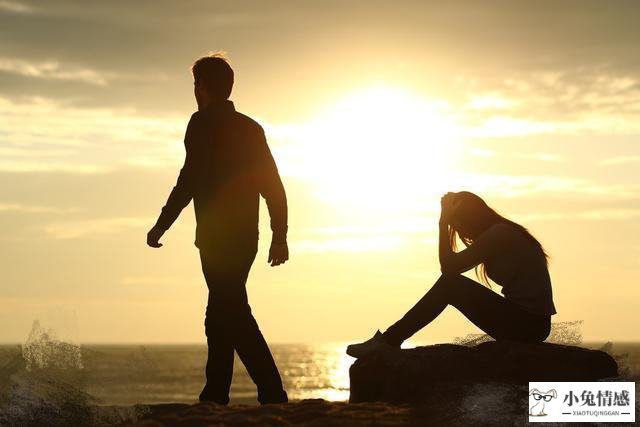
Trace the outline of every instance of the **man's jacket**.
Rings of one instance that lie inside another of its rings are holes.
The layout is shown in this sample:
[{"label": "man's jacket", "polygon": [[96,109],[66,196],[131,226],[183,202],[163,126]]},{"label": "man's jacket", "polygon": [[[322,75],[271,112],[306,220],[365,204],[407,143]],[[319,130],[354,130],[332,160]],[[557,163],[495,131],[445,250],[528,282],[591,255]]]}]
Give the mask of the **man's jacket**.
[{"label": "man's jacket", "polygon": [[184,165],[161,213],[156,224],[164,230],[168,229],[186,205],[193,199],[197,225],[195,244],[198,248],[230,244],[240,241],[252,241],[258,239],[259,195],[264,196],[269,211],[274,242],[282,243],[286,241],[287,227],[287,203],[285,191],[274,160],[267,144],[264,131],[259,124],[250,118],[236,111],[232,102],[228,100],[212,104],[194,113],[189,121],[184,139],[186,154]]}]

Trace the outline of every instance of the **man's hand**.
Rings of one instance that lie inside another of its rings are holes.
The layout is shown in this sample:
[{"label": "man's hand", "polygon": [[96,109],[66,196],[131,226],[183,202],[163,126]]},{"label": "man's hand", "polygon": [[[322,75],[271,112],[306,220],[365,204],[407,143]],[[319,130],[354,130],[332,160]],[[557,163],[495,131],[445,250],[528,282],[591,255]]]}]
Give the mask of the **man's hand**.
[{"label": "man's hand", "polygon": [[148,246],[155,248],[159,248],[162,247],[162,243],[159,243],[159,239],[164,235],[165,230],[162,229],[156,226],[154,226],[147,234],[147,242]]},{"label": "man's hand", "polygon": [[268,262],[272,266],[276,266],[285,263],[289,258],[289,252],[287,243],[272,243],[269,252]]}]

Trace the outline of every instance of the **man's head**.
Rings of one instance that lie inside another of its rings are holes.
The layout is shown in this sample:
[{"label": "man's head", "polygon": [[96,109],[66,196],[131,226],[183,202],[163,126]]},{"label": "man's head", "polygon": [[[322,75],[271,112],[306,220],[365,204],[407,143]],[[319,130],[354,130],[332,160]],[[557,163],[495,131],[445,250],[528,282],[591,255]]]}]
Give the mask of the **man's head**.
[{"label": "man's head", "polygon": [[234,73],[227,59],[223,53],[215,53],[202,57],[195,61],[191,68],[194,79],[194,93],[200,109],[212,102],[221,101],[228,99],[232,90],[234,79]]}]

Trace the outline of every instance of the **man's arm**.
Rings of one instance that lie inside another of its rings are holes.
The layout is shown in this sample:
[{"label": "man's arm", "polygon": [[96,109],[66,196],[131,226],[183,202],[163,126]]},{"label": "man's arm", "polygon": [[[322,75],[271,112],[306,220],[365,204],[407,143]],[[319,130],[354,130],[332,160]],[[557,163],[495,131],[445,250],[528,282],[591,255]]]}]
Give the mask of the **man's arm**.
[{"label": "man's arm", "polygon": [[264,132],[261,127],[258,133],[257,156],[257,180],[260,193],[265,199],[268,209],[270,217],[270,224],[272,232],[272,240],[269,258],[272,266],[283,263],[288,260],[287,234],[288,230],[288,210],[286,194],[274,159],[266,141]]},{"label": "man's arm", "polygon": [[197,113],[193,113],[189,122],[185,134],[184,142],[186,152],[184,164],[178,176],[177,181],[170,194],[164,207],[163,207],[154,227],[149,232],[147,238],[148,244],[153,247],[158,247],[163,246],[157,242],[167,229],[168,230],[184,208],[191,200],[193,196],[195,167],[194,160],[193,146],[201,131],[198,122]]}]

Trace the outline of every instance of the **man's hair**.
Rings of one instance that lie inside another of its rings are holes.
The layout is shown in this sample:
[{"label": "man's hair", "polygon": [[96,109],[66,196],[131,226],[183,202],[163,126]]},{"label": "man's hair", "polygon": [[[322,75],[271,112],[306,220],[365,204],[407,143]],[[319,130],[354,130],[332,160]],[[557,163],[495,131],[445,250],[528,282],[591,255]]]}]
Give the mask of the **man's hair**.
[{"label": "man's hair", "polygon": [[224,52],[216,52],[200,58],[195,61],[191,68],[195,81],[203,83],[209,95],[215,99],[228,99],[231,93],[234,81],[234,73]]}]

